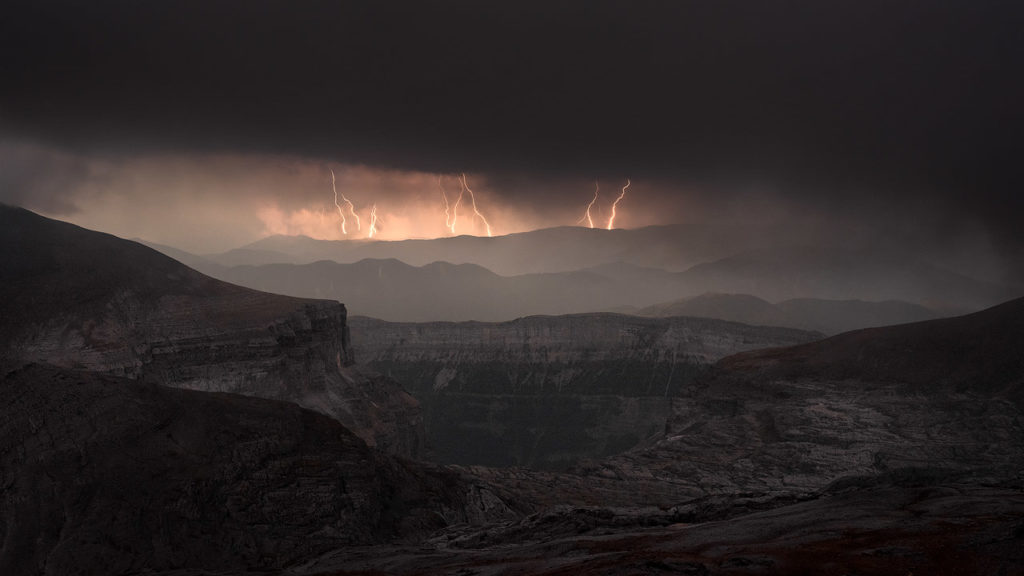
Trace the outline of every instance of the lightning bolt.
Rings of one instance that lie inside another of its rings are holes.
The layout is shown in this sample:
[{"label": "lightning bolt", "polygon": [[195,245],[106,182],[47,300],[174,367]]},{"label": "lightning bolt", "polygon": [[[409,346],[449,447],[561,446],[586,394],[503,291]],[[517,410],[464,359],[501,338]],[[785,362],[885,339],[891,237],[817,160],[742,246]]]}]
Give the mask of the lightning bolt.
[{"label": "lightning bolt", "polygon": [[370,221],[368,231],[368,238],[373,238],[378,231],[377,224],[380,220],[376,212],[376,204],[373,204],[371,208],[370,215]]},{"label": "lightning bolt", "polygon": [[622,188],[621,193],[617,198],[612,205],[611,210],[611,215],[608,222],[607,227],[608,230],[612,230],[615,218],[616,218],[616,206],[622,199],[625,195],[626,191],[629,187],[631,183],[629,179],[627,179],[627,184]]},{"label": "lightning bolt", "polygon": [[585,215],[578,220],[576,224],[581,224],[584,220],[588,222],[589,228],[594,228],[594,224],[590,212],[591,208],[597,200],[599,191],[599,184],[595,182],[595,186],[596,188],[594,197],[587,206],[586,209]]},{"label": "lightning bolt", "polygon": [[445,228],[454,231],[453,223],[451,221],[450,208],[447,196],[442,184],[442,177],[440,174],[438,177],[438,186],[442,195],[444,201],[445,209],[446,221]]},{"label": "lightning bolt", "polygon": [[360,218],[354,209],[352,202],[347,199],[343,193],[341,196],[343,201],[346,203],[352,216],[356,219],[357,225],[357,231],[361,229],[361,225]]},{"label": "lightning bolt", "polygon": [[[456,233],[457,211],[459,204],[460,204],[466,189],[464,185],[463,185],[459,195],[454,204],[452,208],[452,216],[450,229],[454,235]],[[462,182],[460,179],[460,185]]]},{"label": "lightning bolt", "polygon": [[462,175],[462,184],[465,190],[469,192],[471,199],[475,217],[479,217],[484,223],[488,237],[492,237],[491,227],[486,219],[478,210],[475,201],[475,197],[473,192],[467,184],[464,172]]},{"label": "lightning bolt", "polygon": [[347,235],[346,224],[346,220],[343,209],[338,203],[338,195],[335,184],[335,175],[332,168],[330,170],[332,178],[332,189],[334,193],[334,203],[337,208],[339,215],[341,219],[341,225],[343,234]]}]

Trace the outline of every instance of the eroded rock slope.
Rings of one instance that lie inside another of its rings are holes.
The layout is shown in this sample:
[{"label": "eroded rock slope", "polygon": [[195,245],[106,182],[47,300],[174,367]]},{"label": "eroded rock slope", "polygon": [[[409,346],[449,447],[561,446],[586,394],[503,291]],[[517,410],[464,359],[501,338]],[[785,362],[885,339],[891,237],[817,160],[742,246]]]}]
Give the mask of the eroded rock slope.
[{"label": "eroded rock slope", "polygon": [[517,516],[511,507],[485,485],[455,471],[419,464],[373,450],[334,419],[289,403],[243,396],[176,389],[114,377],[32,364],[5,374],[0,381],[0,510],[0,574],[113,574],[179,570],[185,573],[237,573],[252,570],[275,570],[339,547],[419,539],[444,526],[482,524]]},{"label": "eroded rock slope", "polygon": [[1024,459],[1024,298],[966,316],[852,332],[794,347],[754,351],[722,359],[708,375],[675,400],[664,438],[648,447],[582,467],[581,473],[616,478],[661,478],[677,487],[679,495],[756,494],[765,498],[806,496],[835,484],[856,485],[884,475],[899,474],[925,478],[953,475],[982,484],[1020,478]]},{"label": "eroded rock slope", "polygon": [[207,277],[142,245],[42,217],[22,209],[0,205],[0,318],[0,361],[12,365],[38,361],[69,368],[96,371],[169,386],[199,390],[230,392],[291,401],[335,417],[371,444],[402,454],[416,455],[424,444],[418,403],[390,379],[352,366],[345,307],[337,302],[283,297],[236,286]]}]

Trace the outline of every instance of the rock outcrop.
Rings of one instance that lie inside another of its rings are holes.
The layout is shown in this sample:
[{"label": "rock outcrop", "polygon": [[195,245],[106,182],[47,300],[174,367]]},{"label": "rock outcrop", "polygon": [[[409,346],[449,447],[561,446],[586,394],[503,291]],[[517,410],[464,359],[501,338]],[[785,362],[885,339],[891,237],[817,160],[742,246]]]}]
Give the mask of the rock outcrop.
[{"label": "rock outcrop", "polygon": [[424,442],[418,403],[391,379],[353,366],[344,305],[332,301],[299,299],[268,294],[214,280],[142,245],[48,219],[21,209],[0,206],[0,315],[5,319],[0,330],[0,360],[8,364],[44,362],[68,368],[96,371],[164,385],[198,390],[228,392],[292,401],[336,418],[369,443],[400,454],[417,455]]},{"label": "rock outcrop", "polygon": [[468,322],[399,323],[354,316],[349,323],[356,342],[353,350],[360,363],[388,367],[392,374],[418,390],[427,379],[432,389],[482,393],[556,394],[560,393],[617,394],[629,396],[671,396],[693,378],[693,367],[706,365],[741,351],[806,343],[820,338],[820,334],[794,329],[759,327],[705,318],[643,318],[617,314],[596,313],[555,316],[533,316],[500,323]]},{"label": "rock outcrop", "polygon": [[0,573],[7,575],[148,573],[158,571],[213,573],[276,570],[340,547],[420,539],[444,526],[488,523],[519,517],[497,492],[457,471],[415,463],[373,450],[335,420],[289,403],[236,395],[182,390],[90,373],[31,364],[2,376],[0,383],[0,562]]},{"label": "rock outcrop", "polygon": [[650,446],[603,461],[580,465],[580,474],[617,478],[661,479],[678,488],[680,496],[702,495],[757,494],[767,498],[806,497],[834,484],[862,483],[866,479],[895,474],[927,478],[952,476],[981,484],[1019,478],[1024,459],[1024,298],[973,314],[955,318],[858,331],[794,347],[754,351],[723,359],[700,382],[675,400],[664,437]]},{"label": "rock outcrop", "polygon": [[909,483],[888,483],[863,491],[833,493],[808,501],[723,519],[681,514],[646,517],[662,524],[657,526],[605,509],[563,507],[527,517],[520,522],[484,532],[457,531],[433,540],[434,548],[383,547],[362,550],[359,555],[346,551],[331,552],[293,571],[302,576],[344,574],[447,575],[451,574],[546,575],[600,574],[610,576],[658,575],[731,576],[778,574],[855,574],[865,576],[924,574],[958,574],[976,576],[1021,574],[1024,563],[1024,494],[1016,488],[968,486],[954,483],[937,486]]},{"label": "rock outcrop", "polygon": [[818,334],[790,329],[756,327],[709,319],[687,318],[654,319],[612,314],[584,314],[548,317],[529,317],[502,323],[461,322],[395,323],[360,317],[350,319],[354,352],[360,363],[390,375],[404,384],[422,404],[429,442],[438,461],[457,464],[516,465],[559,470],[584,457],[597,458],[625,451],[662,432],[671,410],[672,398],[684,392],[711,363],[737,351],[807,342],[817,338]]},{"label": "rock outcrop", "polygon": [[854,332],[803,345],[743,353],[723,359],[675,398],[663,438],[609,459],[584,462],[565,473],[472,467],[472,472],[531,498],[541,511],[519,521],[483,531],[455,529],[432,540],[435,548],[410,554],[393,547],[357,558],[333,552],[308,565],[307,574],[382,570],[390,573],[443,574],[458,570],[500,574],[800,574],[823,573],[879,575],[919,573],[1024,574],[1024,406],[1021,401],[1024,376],[1024,298],[968,316]]}]

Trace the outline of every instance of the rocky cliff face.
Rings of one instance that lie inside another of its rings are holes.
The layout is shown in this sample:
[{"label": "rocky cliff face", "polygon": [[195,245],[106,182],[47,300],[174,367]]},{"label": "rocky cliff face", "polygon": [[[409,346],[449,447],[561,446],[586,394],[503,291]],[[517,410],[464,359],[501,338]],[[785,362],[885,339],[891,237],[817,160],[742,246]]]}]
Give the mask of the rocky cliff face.
[{"label": "rocky cliff face", "polygon": [[979,313],[961,317],[849,333],[803,345],[742,353],[723,359],[671,399],[663,434],[629,451],[608,458],[583,460],[563,474],[532,470],[473,467],[473,472],[528,496],[540,506],[564,504],[612,508],[619,514],[656,517],[669,510],[681,517],[703,519],[773,507],[845,490],[859,490],[893,482],[923,486],[1021,486],[1024,450],[1024,298]]},{"label": "rocky cliff face", "polygon": [[340,553],[325,557],[318,571],[381,569],[391,573],[444,574],[456,569],[503,573],[570,574],[808,574],[825,573],[878,575],[919,573],[1018,574],[1024,566],[1024,490],[1024,356],[1024,298],[964,317],[853,332],[799,346],[748,352],[723,359],[674,398],[664,437],[616,457],[581,463],[566,473],[473,467],[471,472],[530,497],[543,511],[489,531],[455,529],[432,541],[435,549],[412,557],[394,549],[354,562]]},{"label": "rocky cliff face", "polygon": [[838,381],[804,380],[715,381],[694,394],[675,399],[664,437],[653,445],[603,461],[582,464],[576,472],[600,477],[658,479],[671,484],[678,500],[744,494],[766,499],[811,497],[831,485],[857,484],[890,474],[939,479],[950,477],[993,478],[1015,477],[1024,466],[1024,413],[1010,400],[985,394],[947,392],[913,393],[898,384],[849,379]]},{"label": "rocky cliff face", "polygon": [[394,323],[359,317],[350,319],[354,352],[360,363],[384,372],[402,382],[422,404],[429,442],[439,461],[461,464],[522,465],[548,469],[564,468],[582,457],[602,457],[624,451],[663,431],[673,398],[686,390],[711,362],[738,351],[808,342],[818,335],[793,329],[755,327],[709,319],[685,318],[654,319],[611,314],[583,314],[547,317],[529,317],[502,323]]},{"label": "rocky cliff face", "polygon": [[968,316],[853,332],[799,346],[740,354],[722,360],[700,383],[675,400],[664,438],[651,446],[601,462],[580,466],[581,474],[615,478],[661,478],[678,488],[680,495],[757,494],[767,498],[810,496],[829,486],[856,486],[889,475],[908,476],[926,481],[951,477],[985,485],[994,479],[1019,481],[1024,458],[1024,298]]},{"label": "rocky cliff face", "polygon": [[407,455],[418,455],[424,441],[418,403],[390,378],[353,367],[345,307],[334,301],[305,300],[262,293],[213,280],[141,245],[37,216],[21,209],[0,208],[0,243],[4,247],[0,277],[0,309],[5,321],[0,333],[0,359],[10,364],[40,361],[68,368],[101,372],[174,387],[236,393],[291,401],[335,417],[372,445]]},{"label": "rocky cliff face", "polygon": [[33,365],[6,374],[0,381],[0,567],[0,573],[11,575],[149,573],[156,571],[219,573],[280,569],[332,549],[420,538],[444,526],[481,524],[517,517],[498,492],[455,471],[415,463],[374,451],[335,420],[288,403],[228,394],[200,393],[94,374]]},{"label": "rocky cliff face", "polygon": [[615,314],[594,314],[554,316],[533,316],[501,323],[457,322],[399,323],[354,316],[349,322],[355,342],[354,352],[360,363],[387,368],[395,376],[400,376],[418,391],[428,382],[431,390],[480,393],[529,394],[616,394],[628,396],[671,396],[693,379],[694,367],[707,365],[736,352],[810,342],[821,335],[795,329],[760,327],[704,318],[644,318]]}]

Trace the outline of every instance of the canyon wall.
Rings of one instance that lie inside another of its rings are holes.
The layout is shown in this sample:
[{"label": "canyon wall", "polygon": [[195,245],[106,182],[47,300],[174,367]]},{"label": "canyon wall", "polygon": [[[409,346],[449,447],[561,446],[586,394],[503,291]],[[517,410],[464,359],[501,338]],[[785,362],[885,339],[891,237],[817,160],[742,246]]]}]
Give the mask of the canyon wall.
[{"label": "canyon wall", "polygon": [[808,342],[819,335],[799,330],[758,327],[709,319],[687,318],[643,318],[614,314],[583,314],[529,317],[502,323],[463,322],[395,323],[360,317],[350,319],[354,356],[359,363],[398,379],[421,403],[432,455],[442,462],[499,466],[515,465],[561,470],[581,458],[601,457],[624,451],[660,434],[671,411],[671,399],[683,393],[712,362],[738,351]]}]

